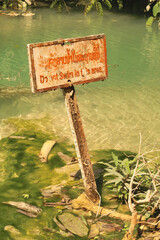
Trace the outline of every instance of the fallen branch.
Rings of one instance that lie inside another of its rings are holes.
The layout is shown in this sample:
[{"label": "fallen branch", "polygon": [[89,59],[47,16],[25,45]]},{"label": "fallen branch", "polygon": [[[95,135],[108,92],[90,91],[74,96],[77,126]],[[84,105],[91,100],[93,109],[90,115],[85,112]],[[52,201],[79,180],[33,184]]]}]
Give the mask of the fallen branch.
[{"label": "fallen branch", "polygon": [[18,212],[27,216],[30,217],[36,218],[37,216],[38,215],[28,212],[18,209],[17,212]]},{"label": "fallen branch", "polygon": [[46,206],[60,206],[71,205],[70,201],[69,203],[56,202],[58,203],[53,203],[49,202],[51,203],[42,203]]},{"label": "fallen branch", "polygon": [[63,152],[58,152],[58,156],[64,161],[65,161],[66,164],[73,164],[78,163],[78,162],[75,157],[71,157],[67,155],[62,153]]},{"label": "fallen branch", "polygon": [[18,207],[18,212],[19,212],[26,215],[30,217],[36,217],[41,213],[42,209],[37,207],[24,202],[19,202],[9,201],[7,202],[3,202],[3,204],[4,204],[16,207],[17,209]]},{"label": "fallen branch", "polygon": [[155,226],[155,227],[160,223],[160,219],[159,221],[153,223],[151,222],[145,222],[141,221],[137,222],[137,224],[148,225]]},{"label": "fallen branch", "polygon": [[160,196],[156,203],[151,212],[151,217],[153,215],[158,206],[160,202]]},{"label": "fallen branch", "polygon": [[115,211],[111,211],[111,209],[108,209],[101,207],[98,206],[88,199],[84,192],[76,199],[72,200],[72,207],[76,209],[85,209],[94,213],[95,214],[97,214],[97,210],[99,213],[99,215],[107,215],[112,218],[124,220],[122,221],[131,221],[131,216],[126,214],[119,213]]},{"label": "fallen branch", "polygon": [[48,232],[51,233],[56,233],[64,237],[68,237],[72,236],[73,238],[74,235],[72,233],[61,230],[59,231],[54,230],[56,229],[48,228],[43,228],[43,230]]},{"label": "fallen branch", "polygon": [[51,150],[56,143],[57,142],[53,140],[49,140],[45,142],[42,147],[39,155],[39,158],[41,162],[46,163],[48,159],[48,156]]}]

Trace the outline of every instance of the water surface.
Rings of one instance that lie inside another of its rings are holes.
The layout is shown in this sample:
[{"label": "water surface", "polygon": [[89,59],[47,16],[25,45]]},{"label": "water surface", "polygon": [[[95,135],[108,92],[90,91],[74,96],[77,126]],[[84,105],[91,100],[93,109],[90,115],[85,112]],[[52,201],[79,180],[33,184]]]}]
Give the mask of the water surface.
[{"label": "water surface", "polygon": [[125,14],[121,15],[108,12],[105,12],[103,18],[98,16],[98,14],[93,12],[86,17],[81,13],[75,13],[59,15],[48,9],[37,9],[34,17],[16,17],[0,16],[0,86],[1,90],[0,95],[0,137],[2,138],[10,134],[13,130],[4,123],[4,120],[10,117],[35,118],[40,118],[47,114],[52,115],[52,125],[51,130],[55,131],[57,135],[66,136],[72,141],[71,133],[65,108],[64,99],[61,90],[40,94],[32,94],[30,88],[29,72],[26,45],[30,43],[50,41],[62,38],[80,37],[95,34],[105,33],[107,40],[107,51],[109,78],[102,82],[91,83],[87,85],[75,87],[88,144],[90,149],[107,149],[112,148],[122,150],[138,151],[139,135],[141,131],[143,144],[145,150],[150,150],[153,146],[160,147],[160,99],[159,95],[160,91],[160,70],[159,66],[160,44],[160,32],[154,25],[152,31],[147,30],[145,26],[146,19],[142,17],[132,16]]}]

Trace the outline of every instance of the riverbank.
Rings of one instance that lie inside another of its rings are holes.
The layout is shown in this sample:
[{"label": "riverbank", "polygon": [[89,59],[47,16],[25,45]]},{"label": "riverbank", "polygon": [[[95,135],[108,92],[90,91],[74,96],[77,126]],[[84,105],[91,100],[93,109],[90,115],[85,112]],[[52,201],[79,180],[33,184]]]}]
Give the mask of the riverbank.
[{"label": "riverbank", "polygon": [[54,9],[58,12],[66,12],[70,14],[73,11],[79,11],[83,13],[88,13],[91,9],[93,10],[97,10],[97,12],[101,15],[105,10],[109,10],[115,12],[124,12],[134,14],[144,14],[146,11],[146,7],[148,3],[146,0],[142,0],[138,1],[139,0],[133,1],[134,0],[129,1],[125,0],[111,2],[113,1],[96,1],[92,6],[90,2],[80,1],[74,1],[76,2],[70,1],[53,1],[47,0],[49,1],[37,0],[23,0],[25,1],[19,0],[11,0],[7,2],[0,1],[1,7],[1,9],[18,10],[24,11],[28,9],[42,8],[46,7],[47,8]]}]

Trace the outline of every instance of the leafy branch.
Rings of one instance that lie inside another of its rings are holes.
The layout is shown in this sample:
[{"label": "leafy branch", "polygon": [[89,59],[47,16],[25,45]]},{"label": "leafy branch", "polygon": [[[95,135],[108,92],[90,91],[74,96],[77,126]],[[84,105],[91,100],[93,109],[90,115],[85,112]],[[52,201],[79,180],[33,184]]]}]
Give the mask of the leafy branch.
[{"label": "leafy branch", "polygon": [[160,23],[160,17],[158,16],[160,12],[160,0],[149,0],[149,2],[147,6],[146,7],[146,12],[149,12],[151,9],[152,11],[153,16],[150,16],[147,21],[146,24],[148,26],[152,26],[154,20],[158,19],[158,26]]},{"label": "leafy branch", "polygon": [[[113,152],[112,154],[113,160],[108,163],[102,162],[101,163],[108,167],[105,170],[104,179],[105,185],[110,187],[118,192],[118,198],[127,204],[128,204],[130,211],[132,215],[131,223],[128,231],[125,237],[128,239],[132,238],[134,229],[137,224],[142,222],[138,222],[139,217],[137,212],[141,210],[141,215],[147,220],[151,216],[156,213],[159,208],[160,210],[160,198],[159,194],[160,188],[160,164],[156,164],[153,167],[153,164],[156,158],[150,158],[149,155],[154,152],[160,152],[160,150],[156,150],[152,149],[152,150],[145,153],[141,153],[142,138],[140,134],[140,142],[138,154],[136,156],[132,156],[132,159],[127,158],[123,160],[119,159]],[[155,227],[159,222],[159,217],[158,215],[157,220],[154,224]],[[143,223],[148,225],[151,223],[142,221]],[[108,181],[108,177],[111,177],[112,179]]]},{"label": "leafy branch", "polygon": [[56,8],[58,13],[60,13],[64,10],[62,9],[66,9],[66,11],[70,14],[69,8],[70,9],[68,5],[67,5],[65,0],[53,0],[53,1],[50,6],[50,9]]},{"label": "leafy branch", "polygon": [[106,5],[109,8],[107,9],[111,9],[112,7],[111,0],[79,0],[77,4],[78,5],[83,5],[85,7],[84,10],[84,14],[86,15],[94,8],[96,9],[99,14],[99,15],[103,15],[103,8],[102,4]]}]

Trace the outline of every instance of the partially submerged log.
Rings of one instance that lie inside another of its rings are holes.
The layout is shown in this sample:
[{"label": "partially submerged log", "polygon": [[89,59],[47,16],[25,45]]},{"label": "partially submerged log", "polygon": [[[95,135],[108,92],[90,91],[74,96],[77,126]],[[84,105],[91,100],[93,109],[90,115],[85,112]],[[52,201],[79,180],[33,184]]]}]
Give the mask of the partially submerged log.
[{"label": "partially submerged log", "polygon": [[48,156],[51,150],[56,143],[56,141],[54,140],[49,140],[45,142],[42,147],[39,155],[39,158],[41,162],[46,163],[48,159]]},{"label": "partially submerged log", "polygon": [[41,213],[42,209],[36,206],[32,205],[29,204],[24,202],[19,202],[10,201],[6,202],[3,202],[3,204],[4,204],[16,207],[17,209],[18,207],[18,212],[19,212],[30,217],[36,217]]}]

